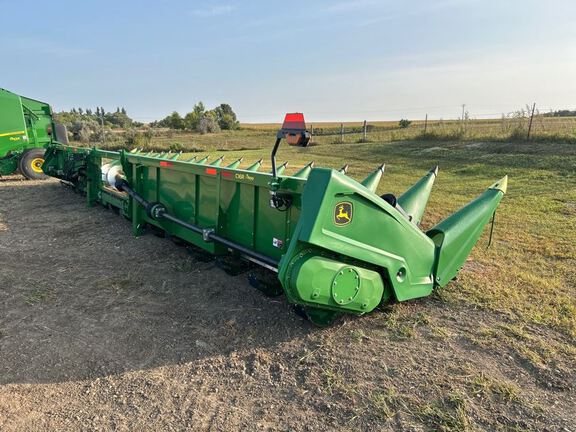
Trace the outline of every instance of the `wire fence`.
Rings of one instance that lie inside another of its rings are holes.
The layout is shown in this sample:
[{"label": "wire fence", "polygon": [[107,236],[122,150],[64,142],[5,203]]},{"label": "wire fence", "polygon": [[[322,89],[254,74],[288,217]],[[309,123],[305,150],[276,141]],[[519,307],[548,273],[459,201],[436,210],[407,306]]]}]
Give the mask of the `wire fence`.
[{"label": "wire fence", "polygon": [[399,120],[401,121],[331,123],[309,124],[309,128],[314,140],[318,138],[332,137],[334,143],[351,141],[364,142],[381,139],[386,135],[393,139],[419,138],[438,139],[458,139],[469,138],[529,140],[534,139],[549,138],[572,141],[576,141],[576,117],[557,117],[541,114],[528,114],[519,112],[507,115],[497,119],[473,119],[468,115],[456,120],[432,119],[427,116],[421,120]]}]

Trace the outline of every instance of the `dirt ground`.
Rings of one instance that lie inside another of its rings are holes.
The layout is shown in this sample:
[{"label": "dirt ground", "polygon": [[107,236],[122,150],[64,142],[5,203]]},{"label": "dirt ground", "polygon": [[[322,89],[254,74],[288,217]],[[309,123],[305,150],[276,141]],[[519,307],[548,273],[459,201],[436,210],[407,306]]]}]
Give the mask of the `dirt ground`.
[{"label": "dirt ground", "polygon": [[[294,314],[283,297],[268,299],[250,286],[244,276],[229,277],[212,262],[166,239],[150,235],[133,238],[129,222],[105,208],[85,208],[84,199],[53,180],[31,183],[16,176],[0,179],[0,431],[89,430],[206,430],[210,431],[261,430],[295,431],[362,430],[370,431],[487,430],[576,431],[575,362],[572,352],[557,351],[546,364],[530,361],[522,353],[521,337],[508,316],[444,300],[441,293],[429,298],[391,306],[365,317],[343,319],[329,329],[317,329]],[[522,330],[554,345],[566,346],[568,336],[545,326],[527,325]],[[471,261],[464,272],[480,271]]]}]

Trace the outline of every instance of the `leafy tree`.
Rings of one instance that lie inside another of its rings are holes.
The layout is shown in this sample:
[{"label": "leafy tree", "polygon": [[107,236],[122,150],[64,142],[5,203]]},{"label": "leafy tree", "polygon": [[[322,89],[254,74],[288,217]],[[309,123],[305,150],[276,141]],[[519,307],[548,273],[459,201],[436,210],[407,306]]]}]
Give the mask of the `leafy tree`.
[{"label": "leafy tree", "polygon": [[201,120],[205,115],[205,107],[202,102],[198,102],[194,107],[192,112],[188,113],[184,119],[184,126],[187,130],[191,130],[195,131],[198,130],[198,127]]},{"label": "leafy tree", "polygon": [[70,129],[74,140],[79,141],[85,142],[89,142],[92,135],[100,129],[100,127],[97,122],[91,121],[87,121],[77,120],[72,123]]},{"label": "leafy tree", "polygon": [[237,129],[239,125],[236,114],[235,113],[229,104],[223,103],[211,111],[215,113],[217,121],[221,129],[226,130],[230,130]]},{"label": "leafy tree", "polygon": [[222,104],[212,110],[207,111],[203,102],[199,102],[194,106],[192,111],[188,113],[182,118],[179,113],[175,112],[160,120],[150,123],[150,127],[163,127],[178,130],[184,129],[204,133],[210,133],[217,132],[223,129],[228,130],[236,129],[240,126],[236,115],[229,104]]},{"label": "leafy tree", "polygon": [[105,113],[104,118],[105,123],[112,125],[112,127],[125,128],[129,128],[132,124],[132,120],[125,114],[123,114],[119,111],[113,113]]},{"label": "leafy tree", "polygon": [[184,129],[184,122],[182,118],[178,112],[174,111],[173,113],[157,123],[162,127],[168,127],[168,128],[181,130]]},{"label": "leafy tree", "polygon": [[405,119],[401,119],[399,122],[399,127],[402,128],[408,128],[411,124],[412,122],[409,120]]},{"label": "leafy tree", "polygon": [[220,132],[220,127],[218,123],[216,115],[211,111],[204,114],[200,120],[197,127],[197,131],[202,134]]}]

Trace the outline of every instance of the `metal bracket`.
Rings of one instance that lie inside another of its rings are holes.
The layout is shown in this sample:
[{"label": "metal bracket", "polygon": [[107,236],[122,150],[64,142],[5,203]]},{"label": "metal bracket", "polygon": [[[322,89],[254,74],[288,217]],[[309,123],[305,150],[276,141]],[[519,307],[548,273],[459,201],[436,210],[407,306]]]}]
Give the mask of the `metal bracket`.
[{"label": "metal bracket", "polygon": [[211,235],[216,231],[212,228],[205,228],[207,229],[202,229],[202,236],[204,241],[207,242],[212,242]]}]

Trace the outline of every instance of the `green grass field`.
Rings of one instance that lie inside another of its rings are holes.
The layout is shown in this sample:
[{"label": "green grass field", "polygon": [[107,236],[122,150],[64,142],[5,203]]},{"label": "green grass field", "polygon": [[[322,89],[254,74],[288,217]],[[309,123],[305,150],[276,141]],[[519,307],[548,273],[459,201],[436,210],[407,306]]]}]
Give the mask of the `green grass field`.
[{"label": "green grass field", "polygon": [[[463,123],[457,120],[429,120],[425,132],[423,120],[415,121],[407,128],[400,128],[397,121],[368,122],[367,141],[375,143],[383,142],[410,141],[450,142],[457,141],[515,142],[520,143],[526,141],[528,130],[528,119],[524,117],[516,118],[469,120]],[[279,129],[280,124],[242,124],[240,130],[201,135],[197,133],[162,129],[143,129],[132,133],[128,141],[124,130],[113,130],[112,139],[105,143],[91,143],[98,146],[112,149],[137,147],[151,150],[166,151],[198,151],[213,150],[228,151],[238,149],[254,149],[267,148],[274,139],[275,131]],[[576,144],[576,117],[547,117],[539,116],[534,118],[531,134],[531,141],[545,143],[569,143]],[[339,134],[340,123],[318,123],[308,122],[308,128],[313,131],[327,133],[332,135],[313,135],[313,144],[358,143],[363,139],[362,133],[345,134],[342,140]],[[359,131],[362,127],[362,122],[346,122],[343,129]]]}]

